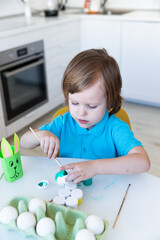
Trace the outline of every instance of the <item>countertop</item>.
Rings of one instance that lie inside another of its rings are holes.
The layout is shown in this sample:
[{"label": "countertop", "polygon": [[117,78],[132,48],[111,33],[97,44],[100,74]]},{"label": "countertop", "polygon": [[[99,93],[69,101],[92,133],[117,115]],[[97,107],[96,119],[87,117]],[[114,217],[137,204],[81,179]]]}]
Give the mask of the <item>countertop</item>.
[{"label": "countertop", "polygon": [[46,17],[39,15],[33,15],[30,21],[30,23],[27,23],[25,17],[23,16],[10,17],[6,18],[1,18],[0,21],[0,38],[6,37],[12,35],[25,32],[27,31],[31,31],[35,29],[40,29],[45,27],[64,23],[65,22],[74,21],[82,19],[102,19],[108,21],[123,21],[154,22],[159,23],[160,21],[160,9],[159,11],[153,10],[139,10],[133,11],[123,14],[118,15],[97,14],[86,14],[81,10],[67,10],[63,12],[60,12],[58,17]]},{"label": "countertop", "polygon": [[[106,235],[105,240],[159,240],[160,232],[159,224],[160,208],[160,179],[149,174],[143,173],[134,175],[126,176],[100,175],[93,178],[93,182],[91,186],[84,186],[81,182],[79,187],[81,188],[84,194],[82,203],[77,209],[90,214],[95,214],[105,219],[109,222],[109,228]],[[54,178],[55,174],[59,171],[59,167],[53,159],[49,159],[45,157],[32,157],[22,156],[23,177],[12,183],[6,182],[3,176],[0,180],[1,197],[0,198],[0,209],[10,200],[17,195],[21,196],[23,195],[35,197],[39,197],[47,201],[53,198],[61,187],[55,182]],[[0,225],[0,239],[3,240],[9,239],[16,240],[24,240],[25,238],[20,234],[14,231],[8,232]],[[132,183],[130,188],[114,230],[112,227],[129,183]],[[49,187],[43,190],[38,188],[37,184],[41,179],[47,179],[49,182]],[[76,159],[58,158],[62,165],[71,162],[80,160]]]}]

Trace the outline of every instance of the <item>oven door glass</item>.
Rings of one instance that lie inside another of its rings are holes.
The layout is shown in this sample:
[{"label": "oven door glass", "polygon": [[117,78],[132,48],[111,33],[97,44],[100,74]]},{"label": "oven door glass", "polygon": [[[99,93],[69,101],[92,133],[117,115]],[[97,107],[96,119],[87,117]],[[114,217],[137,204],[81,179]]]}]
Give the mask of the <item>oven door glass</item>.
[{"label": "oven door glass", "polygon": [[19,66],[18,68],[7,69],[6,71],[2,72],[2,83],[5,101],[7,114],[7,121],[8,121],[18,115],[40,103],[47,99],[47,92],[46,87],[45,76],[44,59],[42,58],[35,61],[32,61]]}]

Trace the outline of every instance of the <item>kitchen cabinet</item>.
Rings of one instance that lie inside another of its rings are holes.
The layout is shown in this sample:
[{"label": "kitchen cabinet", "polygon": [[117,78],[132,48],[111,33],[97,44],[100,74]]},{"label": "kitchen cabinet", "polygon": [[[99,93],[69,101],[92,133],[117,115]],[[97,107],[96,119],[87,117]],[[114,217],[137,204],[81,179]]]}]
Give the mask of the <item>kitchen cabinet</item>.
[{"label": "kitchen cabinet", "polygon": [[24,45],[35,41],[42,40],[44,41],[45,54],[46,70],[47,83],[48,95],[48,102],[36,109],[6,126],[4,122],[4,118],[2,114],[2,104],[0,99],[0,139],[3,137],[7,137],[11,135],[15,132],[21,129],[30,124],[37,119],[56,107],[64,102],[64,99],[61,88],[62,77],[65,69],[70,60],[80,51],[80,19],[73,21],[62,21],[52,25],[49,24],[43,25],[43,27],[39,29],[35,29],[27,30],[22,34],[22,32],[17,33],[0,39],[0,51],[2,51]]},{"label": "kitchen cabinet", "polygon": [[68,23],[64,23],[54,27],[55,28],[51,30],[53,31],[46,30],[45,39],[46,59],[47,63],[46,67],[47,73],[49,96],[50,101],[52,105],[52,108],[64,102],[64,97],[62,91],[62,78],[66,67],[70,61],[80,50],[80,20],[78,20],[73,22]]},{"label": "kitchen cabinet", "polygon": [[105,17],[104,19],[98,18],[92,18],[92,16],[87,16],[82,19],[81,24],[81,50],[84,50],[92,48],[105,48],[109,54],[109,55],[113,56],[117,61],[119,65],[120,63],[120,56],[121,36],[121,21],[111,20],[106,21]]},{"label": "kitchen cabinet", "polygon": [[123,85],[122,92],[124,97],[129,100],[145,103],[152,104],[160,106],[160,70],[159,66],[160,58],[160,49],[159,45],[160,41],[160,22],[155,23],[147,22],[123,22],[122,37],[121,62],[121,70],[123,81]]}]

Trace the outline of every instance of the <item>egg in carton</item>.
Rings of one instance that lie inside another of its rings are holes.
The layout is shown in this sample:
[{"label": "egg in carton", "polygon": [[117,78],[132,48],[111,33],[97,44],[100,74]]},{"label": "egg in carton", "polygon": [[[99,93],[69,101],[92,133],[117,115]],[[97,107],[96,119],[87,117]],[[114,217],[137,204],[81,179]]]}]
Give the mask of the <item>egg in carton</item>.
[{"label": "egg in carton", "polygon": [[[76,238],[78,231],[80,234],[80,231],[86,229],[86,225],[91,225],[87,219],[91,218],[92,216],[88,214],[81,211],[49,202],[44,201],[41,199],[24,196],[14,197],[10,202],[9,201],[6,205],[0,212],[0,223],[5,226],[9,230],[15,230],[21,233],[27,237],[32,236],[40,240],[73,240],[81,238]],[[103,219],[103,232],[99,234],[95,233],[94,238],[92,239],[100,240],[104,239],[109,225],[108,221]],[[93,215],[92,223],[95,217]],[[88,240],[90,239],[86,238]]]}]

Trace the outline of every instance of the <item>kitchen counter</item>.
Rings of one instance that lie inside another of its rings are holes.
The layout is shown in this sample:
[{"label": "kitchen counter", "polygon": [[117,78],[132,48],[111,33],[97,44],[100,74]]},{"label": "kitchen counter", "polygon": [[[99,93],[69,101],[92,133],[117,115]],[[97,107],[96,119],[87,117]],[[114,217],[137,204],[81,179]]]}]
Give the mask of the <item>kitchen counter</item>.
[{"label": "kitchen counter", "polygon": [[26,20],[24,16],[20,16],[9,18],[1,19],[0,22],[0,38],[2,38],[25,32],[29,31],[33,31],[35,29],[41,29],[46,27],[57,25],[66,22],[74,21],[77,19],[79,19],[79,16],[66,14],[60,14],[60,16],[51,18],[47,18],[43,16],[32,16],[30,23],[31,24],[27,24]]},{"label": "kitchen counter", "polygon": [[48,17],[48,18],[44,16],[33,15],[30,24],[27,24],[27,23],[24,16],[11,17],[7,18],[0,19],[0,38],[6,37],[12,35],[25,32],[27,31],[31,31],[35,29],[40,29],[46,27],[47,24],[48,28],[50,26],[56,25],[65,22],[74,21],[77,19],[83,19],[87,18],[98,19],[104,19],[107,21],[113,20],[118,21],[132,21],[137,22],[135,21],[156,22],[160,22],[160,11],[154,11],[156,10],[149,11],[147,10],[143,11],[141,10],[131,11],[127,13],[118,15],[119,14],[108,15],[110,14],[85,14],[83,11],[79,10],[67,10],[63,12],[60,12],[58,17]]}]

